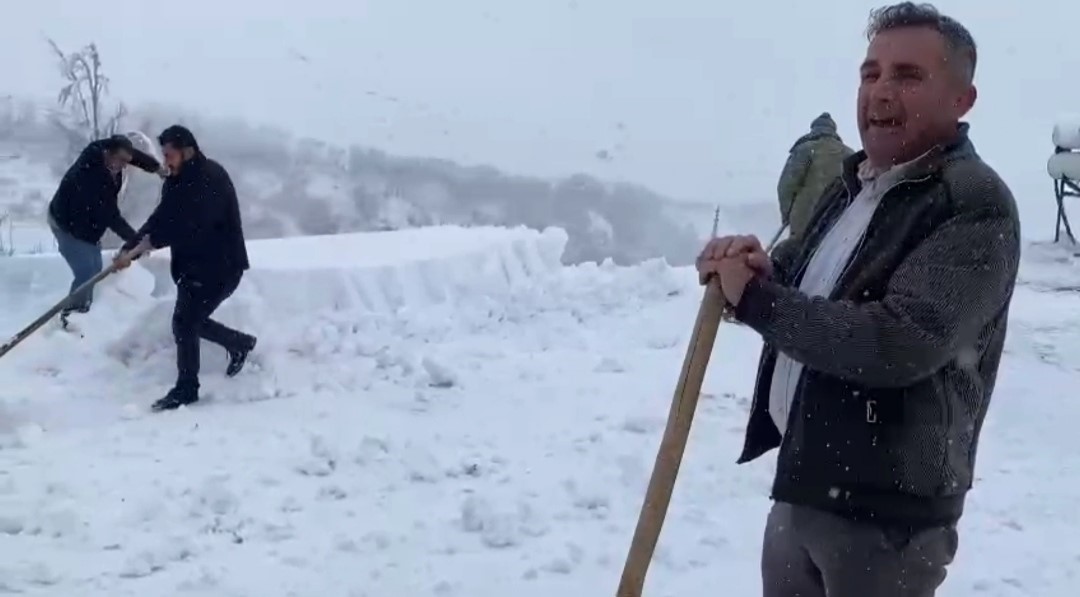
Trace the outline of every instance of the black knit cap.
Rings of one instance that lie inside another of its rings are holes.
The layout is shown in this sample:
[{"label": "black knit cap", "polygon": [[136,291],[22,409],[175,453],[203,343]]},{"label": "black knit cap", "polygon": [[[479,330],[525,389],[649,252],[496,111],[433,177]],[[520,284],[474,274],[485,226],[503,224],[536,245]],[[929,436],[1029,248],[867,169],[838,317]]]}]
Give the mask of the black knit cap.
[{"label": "black knit cap", "polygon": [[163,146],[169,144],[178,149],[191,148],[199,152],[199,146],[192,132],[184,126],[178,124],[167,127],[158,137],[159,144]]}]

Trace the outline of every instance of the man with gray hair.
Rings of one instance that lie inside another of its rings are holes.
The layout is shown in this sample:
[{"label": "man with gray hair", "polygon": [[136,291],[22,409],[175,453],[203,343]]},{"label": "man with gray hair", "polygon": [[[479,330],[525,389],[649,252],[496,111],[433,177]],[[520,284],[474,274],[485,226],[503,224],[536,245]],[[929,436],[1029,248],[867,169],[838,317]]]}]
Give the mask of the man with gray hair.
[{"label": "man with gray hair", "polygon": [[697,259],[702,281],[717,277],[730,312],[765,340],[741,463],[780,448],[763,546],[762,573],[765,597],[932,597],[943,582],[958,547],[957,524],[973,481],[977,447],[999,367],[1020,254],[1020,223],[1013,195],[997,173],[978,156],[961,120],[975,104],[976,43],[962,25],[929,5],[904,2],[871,12],[866,59],[861,63],[856,116],[864,149],[845,161],[843,175],[826,190],[803,238],[785,240],[768,256],[754,236],[714,238]]}]

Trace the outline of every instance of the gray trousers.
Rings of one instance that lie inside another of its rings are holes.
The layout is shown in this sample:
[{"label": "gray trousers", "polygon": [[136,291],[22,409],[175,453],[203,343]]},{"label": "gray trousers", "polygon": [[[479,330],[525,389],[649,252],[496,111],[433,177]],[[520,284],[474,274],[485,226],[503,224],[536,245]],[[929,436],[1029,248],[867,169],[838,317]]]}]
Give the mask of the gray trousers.
[{"label": "gray trousers", "polygon": [[952,562],[959,544],[955,525],[910,532],[854,522],[824,511],[776,502],[768,515],[763,546],[762,561],[763,597],[932,597],[946,577],[946,567]]}]

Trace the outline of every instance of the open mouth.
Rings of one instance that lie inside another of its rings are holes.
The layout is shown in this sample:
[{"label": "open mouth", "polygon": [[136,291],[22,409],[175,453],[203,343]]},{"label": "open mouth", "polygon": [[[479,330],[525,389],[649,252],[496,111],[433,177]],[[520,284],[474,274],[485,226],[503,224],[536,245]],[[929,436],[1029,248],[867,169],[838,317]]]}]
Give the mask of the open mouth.
[{"label": "open mouth", "polygon": [[902,124],[901,120],[896,118],[870,118],[868,121],[871,126],[877,128],[897,128],[903,125]]}]

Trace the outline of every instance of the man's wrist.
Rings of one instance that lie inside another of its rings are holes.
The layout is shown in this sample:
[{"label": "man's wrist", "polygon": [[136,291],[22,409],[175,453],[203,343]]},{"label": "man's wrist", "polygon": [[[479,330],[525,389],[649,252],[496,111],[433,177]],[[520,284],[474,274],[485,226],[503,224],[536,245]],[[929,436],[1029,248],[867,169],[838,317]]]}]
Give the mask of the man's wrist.
[{"label": "man's wrist", "polygon": [[776,284],[760,277],[754,276],[744,288],[738,304],[733,309],[735,318],[750,325],[760,324],[771,319]]}]

